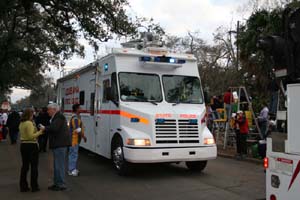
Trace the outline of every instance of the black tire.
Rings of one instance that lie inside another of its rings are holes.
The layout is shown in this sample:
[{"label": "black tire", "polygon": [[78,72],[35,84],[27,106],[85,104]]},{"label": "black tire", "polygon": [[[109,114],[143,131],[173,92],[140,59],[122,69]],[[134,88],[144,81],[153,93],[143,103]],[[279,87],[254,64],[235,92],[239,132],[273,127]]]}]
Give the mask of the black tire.
[{"label": "black tire", "polygon": [[124,156],[123,147],[123,143],[121,138],[119,137],[117,137],[113,142],[112,148],[111,152],[112,156],[111,155],[112,159],[113,165],[119,175],[124,176],[122,175],[126,175],[129,173],[130,169],[129,163],[125,160]]},{"label": "black tire", "polygon": [[207,164],[207,161],[192,161],[188,162],[185,162],[186,165],[189,170],[192,171],[197,172],[195,171],[199,172],[203,171],[205,168]]}]

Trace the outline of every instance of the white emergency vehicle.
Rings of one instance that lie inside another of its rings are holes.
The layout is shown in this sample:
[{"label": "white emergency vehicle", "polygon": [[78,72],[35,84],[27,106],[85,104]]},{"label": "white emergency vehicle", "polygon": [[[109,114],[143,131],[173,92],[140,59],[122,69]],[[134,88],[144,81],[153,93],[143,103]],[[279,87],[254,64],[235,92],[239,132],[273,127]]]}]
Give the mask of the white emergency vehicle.
[{"label": "white emergency vehicle", "polygon": [[127,172],[129,163],[186,162],[187,167],[192,170],[203,170],[210,159],[215,159],[217,155],[216,145],[213,136],[205,124],[206,110],[196,59],[193,55],[172,53],[163,48],[155,47],[148,47],[141,50],[134,48],[120,48],[112,49],[112,53],[96,61],[61,78],[57,81],[58,89],[57,101],[61,105],[61,109],[69,119],[71,115],[73,104],[79,103],[82,109],[81,116],[85,127],[86,143],[81,142],[81,147],[113,160],[114,165],[120,174]]},{"label": "white emergency vehicle", "polygon": [[287,87],[287,112],[282,111],[277,113],[277,120],[283,121],[287,121],[287,133],[272,133],[272,137],[267,138],[267,155],[264,161],[264,165],[266,169],[266,194],[267,200],[300,200],[300,134],[299,129],[300,99],[300,84],[289,84]]}]

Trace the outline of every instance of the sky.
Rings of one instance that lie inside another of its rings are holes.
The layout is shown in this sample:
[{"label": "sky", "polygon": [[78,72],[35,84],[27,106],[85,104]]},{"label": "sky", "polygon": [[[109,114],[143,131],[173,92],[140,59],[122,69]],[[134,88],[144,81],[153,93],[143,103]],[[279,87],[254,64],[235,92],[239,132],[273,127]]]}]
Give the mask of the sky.
[{"label": "sky", "polygon": [[[159,23],[166,31],[169,34],[179,36],[185,36],[188,31],[199,31],[202,38],[207,41],[212,41],[213,37],[213,34],[218,27],[222,26],[235,29],[236,20],[245,21],[250,14],[246,12],[240,12],[249,0],[172,0],[128,0],[130,4],[128,12],[132,14],[149,18],[153,18],[155,23]],[[82,39],[80,42],[85,45],[86,54],[85,58],[74,57],[66,62],[66,66],[70,68],[79,68],[95,60],[92,48],[86,44],[88,43]],[[31,91],[14,88],[11,97],[13,103],[22,98],[29,95]],[[112,41],[103,45],[102,51],[97,54],[105,54],[106,50],[112,47],[119,46],[118,42]],[[59,78],[61,73],[56,69],[53,68],[47,75],[53,77],[55,79]]]}]

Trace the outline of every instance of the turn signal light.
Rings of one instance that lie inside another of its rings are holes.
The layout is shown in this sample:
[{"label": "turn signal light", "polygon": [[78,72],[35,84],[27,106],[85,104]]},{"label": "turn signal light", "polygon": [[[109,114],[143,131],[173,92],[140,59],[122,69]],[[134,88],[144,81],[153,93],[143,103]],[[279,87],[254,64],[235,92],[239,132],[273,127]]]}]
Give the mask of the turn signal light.
[{"label": "turn signal light", "polygon": [[215,142],[214,138],[204,138],[204,144],[209,145],[215,144]]}]

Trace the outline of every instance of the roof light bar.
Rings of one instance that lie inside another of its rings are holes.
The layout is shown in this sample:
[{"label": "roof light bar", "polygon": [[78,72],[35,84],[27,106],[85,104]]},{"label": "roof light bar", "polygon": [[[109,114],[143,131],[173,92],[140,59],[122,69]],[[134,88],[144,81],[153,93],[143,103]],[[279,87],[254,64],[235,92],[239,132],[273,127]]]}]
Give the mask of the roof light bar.
[{"label": "roof light bar", "polygon": [[153,61],[154,62],[168,63],[175,64],[182,64],[186,63],[186,60],[173,58],[172,57],[160,56],[153,57],[147,56],[142,56],[141,58],[140,56],[140,61],[147,62]]}]

